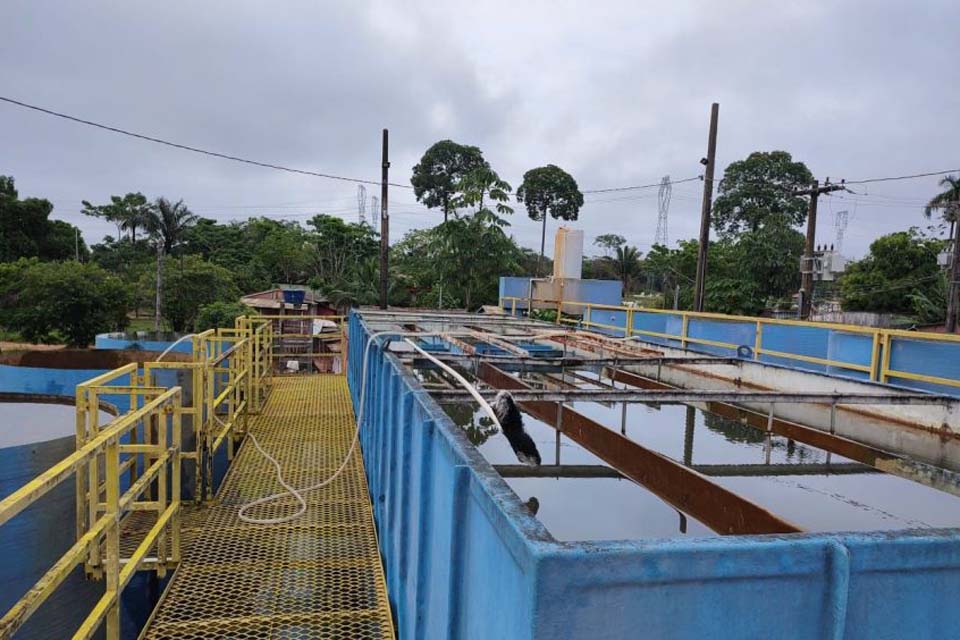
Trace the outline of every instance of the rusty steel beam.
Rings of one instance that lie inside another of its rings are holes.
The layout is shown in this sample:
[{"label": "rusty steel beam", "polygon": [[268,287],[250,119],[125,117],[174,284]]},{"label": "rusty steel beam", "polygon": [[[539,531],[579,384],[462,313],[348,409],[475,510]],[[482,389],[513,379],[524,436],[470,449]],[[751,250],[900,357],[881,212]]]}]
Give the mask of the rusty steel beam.
[{"label": "rusty steel beam", "polygon": [[[771,433],[824,450],[872,467],[880,471],[922,484],[960,497],[960,474],[876,448],[866,444],[811,427],[762,414],[755,411],[723,402],[706,402],[706,411],[722,417],[738,421],[761,431],[769,429]],[[608,369],[607,375],[620,382],[642,389],[676,389],[676,387],[624,370]]]},{"label": "rusty steel beam", "polygon": [[[785,464],[703,464],[691,465],[687,467],[704,475],[714,477],[759,477],[872,474],[881,472],[873,467],[857,463],[821,463],[799,464],[783,463]],[[594,465],[542,465],[535,467],[519,464],[493,465],[501,476],[507,478],[531,478],[535,477],[558,478],[626,478],[623,474],[608,466],[598,464]]]},{"label": "rusty steel beam", "polygon": [[[854,404],[877,405],[938,405],[954,401],[953,398],[924,393],[906,394],[874,394],[856,393],[749,391],[699,390],[673,389],[615,390],[603,389],[599,390],[577,389],[543,391],[525,389],[515,392],[514,397],[518,401],[573,402],[579,401],[612,402],[650,402],[664,404],[702,403],[706,402],[780,404],[823,404],[850,405]],[[442,393],[439,397],[445,400],[471,397],[469,392],[461,389]],[[495,397],[495,391],[480,390],[485,397]]]},{"label": "rusty steel beam", "polygon": [[[686,365],[736,365],[743,361],[736,358],[716,357],[667,357],[645,356],[639,357],[629,356],[608,358],[604,357],[587,358],[566,356],[562,357],[531,357],[495,356],[478,354],[469,356],[457,354],[439,353],[433,355],[445,363],[473,365],[480,361],[496,365],[505,365],[518,366],[531,371],[537,368],[581,368],[602,366],[651,365],[681,364]],[[404,352],[392,352],[401,358],[404,363],[416,366],[435,366],[427,359]]]},{"label": "rusty steel beam", "polygon": [[[780,518],[767,510],[671,459],[645,447],[565,406],[561,413],[555,402],[530,401],[521,403],[521,407],[530,414],[551,425],[631,479],[639,483],[676,508],[699,520],[712,529],[722,534],[792,533],[802,531],[798,526]],[[518,392],[529,389],[529,385],[490,365],[482,364],[477,377],[496,388]]]}]

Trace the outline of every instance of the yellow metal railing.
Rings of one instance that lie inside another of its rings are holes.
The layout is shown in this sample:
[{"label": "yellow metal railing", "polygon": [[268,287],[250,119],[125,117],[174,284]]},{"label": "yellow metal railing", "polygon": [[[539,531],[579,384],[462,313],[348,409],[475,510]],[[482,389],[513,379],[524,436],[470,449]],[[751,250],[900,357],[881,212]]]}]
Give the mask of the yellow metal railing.
[{"label": "yellow metal railing", "polygon": [[[648,337],[678,342],[682,348],[704,346],[727,349],[735,351],[742,345],[690,335],[691,320],[709,320],[726,323],[752,325],[754,333],[751,348],[754,360],[764,356],[864,373],[873,381],[887,382],[892,378],[896,378],[960,388],[960,380],[891,368],[891,355],[897,340],[925,341],[937,344],[960,344],[960,336],[921,332],[874,328],[846,324],[762,318],[710,313],[599,304],[571,301],[544,300],[505,296],[500,303],[501,310],[514,316],[532,303],[534,307],[556,310],[556,322],[621,333],[625,337]],[[814,327],[869,337],[872,343],[870,363],[846,361],[781,351],[764,347],[764,329],[774,326]],[[634,317],[639,314],[662,314],[680,318],[680,331],[676,333],[660,332],[635,327]],[[598,321],[595,313],[605,311],[622,314],[623,324]],[[577,312],[564,315],[566,309],[572,309]]]},{"label": "yellow metal railing", "polygon": [[320,315],[258,315],[251,319],[258,321],[268,323],[272,331],[271,349],[268,360],[272,363],[272,369],[283,370],[288,367],[283,363],[296,362],[297,370],[311,371],[315,368],[322,372],[335,373],[344,373],[346,352],[346,316]]},{"label": "yellow metal railing", "polygon": [[[90,638],[105,622],[108,639],[119,638],[119,595],[138,569],[144,567],[150,548],[157,548],[157,558],[153,563],[160,574],[179,560],[180,544],[179,533],[180,487],[181,387],[164,390],[130,386],[123,390],[143,399],[143,404],[100,428],[97,423],[99,404],[95,398],[105,375],[78,386],[78,429],[82,415],[91,418],[82,423],[87,431],[84,443],[76,451],[0,502],[0,525],[4,524],[59,485],[74,476],[78,487],[88,487],[89,494],[84,503],[89,510],[78,514],[77,541],[0,620],[0,637],[10,637],[49,597],[78,565],[85,564],[89,573],[105,577],[105,592],[74,634],[73,638]],[[128,558],[121,558],[121,521],[125,515],[137,511],[148,511],[156,514],[155,522]],[[138,457],[148,462],[141,475],[122,492],[121,478],[125,469],[134,468]],[[147,424],[156,425],[156,429],[143,429],[142,442],[138,442],[130,435]],[[118,376],[132,373],[137,367],[133,364],[122,368]]]},{"label": "yellow metal railing", "polygon": [[[1,526],[71,477],[76,477],[76,542],[0,620],[0,638],[10,637],[59,587],[74,568],[82,564],[88,577],[105,580],[105,592],[76,632],[74,638],[89,638],[105,624],[107,640],[120,638],[119,596],[137,570],[154,570],[161,576],[180,562],[180,507],[182,498],[212,498],[214,455],[226,444],[228,459],[232,459],[237,440],[245,434],[248,415],[259,410],[269,393],[274,348],[273,325],[269,318],[239,317],[234,327],[202,332],[193,337],[191,360],[176,359],[127,364],[76,386],[76,451],[0,502]],[[99,409],[104,398],[129,407],[128,411],[101,426]],[[182,465],[182,460],[193,460],[192,488]],[[125,526],[136,513],[138,522],[147,517],[147,526]]]}]

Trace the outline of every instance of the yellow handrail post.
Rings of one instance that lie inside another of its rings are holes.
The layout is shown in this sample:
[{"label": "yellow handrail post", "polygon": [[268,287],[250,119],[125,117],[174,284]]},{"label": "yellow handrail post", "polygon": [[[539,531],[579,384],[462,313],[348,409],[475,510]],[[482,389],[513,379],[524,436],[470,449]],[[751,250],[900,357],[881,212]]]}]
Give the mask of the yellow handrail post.
[{"label": "yellow handrail post", "polygon": [[[158,523],[167,507],[168,498],[167,489],[167,482],[168,476],[167,471],[168,463],[164,462],[160,467],[157,476],[157,497],[156,515]],[[162,413],[157,416],[158,427],[157,432],[157,450],[160,457],[167,451],[167,443],[168,417],[173,411],[172,405],[167,405]],[[166,528],[162,528],[158,535],[156,544],[157,554],[157,575],[161,578],[165,576],[167,559]]]},{"label": "yellow handrail post", "polygon": [[215,428],[216,408],[214,401],[216,397],[216,383],[217,375],[210,360],[205,361],[206,379],[206,419],[203,424],[203,447],[204,455],[202,491],[198,491],[198,499],[210,500],[213,496],[212,486],[213,482],[212,472],[213,462],[212,439],[211,435]]},{"label": "yellow handrail post", "polygon": [[880,354],[881,344],[881,336],[880,332],[874,332],[872,336],[872,342],[870,366],[870,379],[873,381],[878,381],[880,376],[878,359]]},{"label": "yellow handrail post", "polygon": [[[76,539],[80,539],[92,524],[87,522],[87,508],[86,504],[87,486],[87,464],[81,464],[78,468],[75,478],[75,515]],[[86,442],[87,418],[87,392],[83,386],[79,385],[76,388],[76,398],[75,402],[76,414],[76,431],[75,450],[80,450]]]},{"label": "yellow handrail post", "polygon": [[634,307],[628,307],[626,312],[625,323],[624,337],[628,338],[632,337],[633,331],[633,321]]},{"label": "yellow handrail post", "polygon": [[[87,493],[85,497],[87,504],[87,522],[91,525],[98,520],[99,512],[98,508],[99,500],[99,474],[98,455],[93,455],[87,466],[88,473],[87,480]],[[88,439],[95,437],[99,430],[99,410],[98,396],[96,390],[88,390],[87,397],[87,412],[89,424],[89,432]],[[100,576],[100,545],[91,545],[88,558],[87,573]]]},{"label": "yellow handrail post", "polygon": [[759,361],[762,347],[762,342],[763,322],[758,319],[756,323],[754,348],[753,351],[753,359]]},{"label": "yellow handrail post", "polygon": [[879,382],[886,383],[887,381],[890,368],[892,344],[892,336],[886,332],[882,332],[882,337],[883,341],[882,346],[882,361],[879,378]]},{"label": "yellow handrail post", "polygon": [[106,513],[110,518],[110,523],[106,531],[105,542],[105,562],[104,571],[106,578],[106,592],[111,598],[106,614],[106,640],[120,640],[119,592],[120,588],[119,579],[120,568],[119,557],[120,550],[119,539],[119,520],[120,516],[119,501],[120,494],[119,481],[119,436],[115,436],[107,443],[105,451],[106,504]]},{"label": "yellow handrail post", "polygon": [[682,318],[681,341],[681,346],[683,349],[687,349],[688,326],[688,319],[689,317],[688,312],[682,312]]},{"label": "yellow handrail post", "polygon": [[176,400],[175,407],[172,417],[172,429],[173,446],[176,452],[173,461],[171,486],[172,502],[175,506],[175,513],[172,521],[171,534],[171,563],[175,565],[180,561],[181,552],[180,547],[181,542],[180,525],[180,508],[182,492],[181,481],[182,429],[182,397],[178,396]]}]

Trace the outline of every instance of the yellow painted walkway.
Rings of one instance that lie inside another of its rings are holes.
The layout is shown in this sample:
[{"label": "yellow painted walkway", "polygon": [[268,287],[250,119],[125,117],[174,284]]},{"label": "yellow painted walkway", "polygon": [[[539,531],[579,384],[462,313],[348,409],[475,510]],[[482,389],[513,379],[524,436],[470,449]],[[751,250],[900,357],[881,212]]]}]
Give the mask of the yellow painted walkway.
[{"label": "yellow painted walkway", "polygon": [[[216,504],[184,518],[183,559],[143,636],[146,640],[183,638],[234,639],[394,638],[393,629],[359,446],[342,476],[324,489],[305,494],[309,508],[299,519],[282,525],[252,525],[237,519],[239,506],[264,495],[282,492],[273,468],[247,440],[241,448],[218,495]],[[334,472],[351,444],[355,421],[345,376],[301,375],[275,378],[273,390],[262,413],[251,420],[250,428],[264,449],[276,457],[291,485],[302,488],[318,483]],[[290,496],[276,502],[251,509],[246,515],[259,518],[286,515],[296,510],[297,502]]]}]

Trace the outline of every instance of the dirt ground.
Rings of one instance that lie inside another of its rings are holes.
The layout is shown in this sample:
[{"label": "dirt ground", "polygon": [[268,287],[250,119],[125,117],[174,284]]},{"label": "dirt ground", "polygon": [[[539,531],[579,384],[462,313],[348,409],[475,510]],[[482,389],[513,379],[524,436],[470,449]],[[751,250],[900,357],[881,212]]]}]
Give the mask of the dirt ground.
[{"label": "dirt ground", "polygon": [[13,351],[51,351],[63,349],[65,345],[55,345],[37,344],[13,342],[4,341],[0,341],[0,352]]}]

